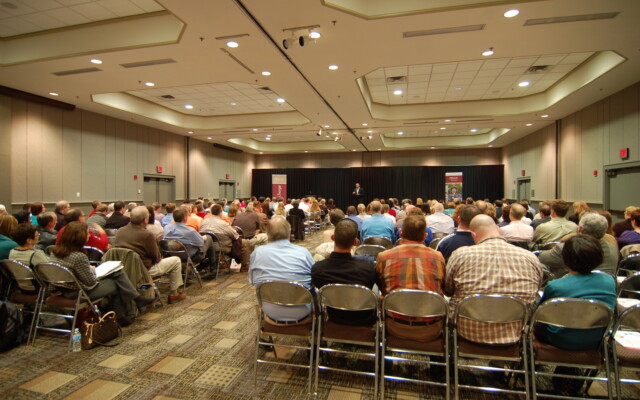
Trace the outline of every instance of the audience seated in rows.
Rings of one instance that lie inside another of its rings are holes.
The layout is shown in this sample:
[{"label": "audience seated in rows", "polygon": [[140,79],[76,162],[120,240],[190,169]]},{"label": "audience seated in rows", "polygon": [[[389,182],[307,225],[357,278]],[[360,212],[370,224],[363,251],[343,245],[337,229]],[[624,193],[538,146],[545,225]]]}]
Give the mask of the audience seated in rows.
[{"label": "audience seated in rows", "polygon": [[499,228],[500,235],[509,241],[533,241],[534,229],[529,225],[525,224],[522,220],[526,211],[522,205],[518,204],[513,204],[510,209],[509,214],[510,223],[507,225]]},{"label": "audience seated in rows", "polygon": [[617,240],[620,248],[622,248],[625,246],[635,244],[640,244],[640,208],[637,208],[631,212],[629,216],[629,220],[631,224],[632,229],[624,231],[619,235]]},{"label": "audience seated in rows", "polygon": [[123,215],[125,207],[124,203],[122,201],[118,201],[114,203],[114,209],[113,213],[106,221],[105,225],[105,229],[118,229],[123,227],[130,223],[130,217]]},{"label": "audience seated in rows", "polygon": [[[105,231],[99,225],[88,225],[89,227],[88,238],[84,246],[94,247],[101,251],[106,252],[110,247],[109,241]],[[77,222],[85,223],[85,215],[82,210],[74,208],[67,211],[64,216],[66,223]],[[66,227],[63,227],[57,232],[56,243],[57,245]]]},{"label": "audience seated in rows", "polygon": [[[169,225],[164,228],[164,239],[178,241],[184,245],[191,259],[195,263],[201,263],[201,267],[207,267],[214,259],[214,248],[213,243],[210,237],[203,238],[199,232],[187,225],[188,219],[188,207],[183,206],[173,212],[174,219],[174,223]],[[148,210],[147,212],[147,220],[149,217]]]},{"label": "audience seated in rows", "polygon": [[55,243],[57,236],[57,231],[54,229],[57,224],[57,214],[54,212],[46,212],[38,215],[37,220],[38,224],[37,228],[40,235],[38,243],[36,244],[36,248],[44,250],[49,246],[55,245]]},{"label": "audience seated in rows", "polygon": [[176,208],[176,204],[174,203],[167,203],[165,207],[166,212],[167,214],[161,219],[161,223],[163,227],[163,228],[168,225],[173,221],[173,213]]},{"label": "audience seated in rows", "polygon": [[454,233],[455,228],[453,219],[451,217],[444,214],[444,206],[440,203],[436,203],[432,208],[432,214],[426,217],[427,226],[432,230],[433,234],[444,234],[446,235]]},{"label": "audience seated in rows", "polygon": [[567,202],[563,200],[554,200],[551,205],[551,221],[539,225],[534,232],[534,241],[539,244],[544,244],[555,241],[559,241],[565,235],[577,232],[577,224],[567,220],[565,217],[569,208],[569,206]]},{"label": "audience seated in rows", "polygon": [[105,204],[100,204],[92,211],[92,215],[87,218],[86,223],[90,225],[93,224],[97,225],[104,229],[106,229],[108,206]]},{"label": "audience seated in rows", "polygon": [[393,222],[383,216],[381,213],[382,204],[378,201],[374,201],[370,203],[371,211],[371,217],[363,221],[361,229],[361,235],[362,239],[373,236],[385,237],[394,242],[395,240],[395,228]]},{"label": "audience seated in rows", "polygon": [[456,232],[441,239],[436,249],[438,251],[442,254],[446,263],[448,261],[454,251],[463,246],[471,246],[475,244],[474,240],[469,229],[469,225],[471,221],[475,216],[480,214],[480,210],[474,205],[462,205],[458,217],[457,216],[458,226]]},{"label": "audience seated in rows", "polygon": [[538,214],[534,218],[530,226],[535,230],[538,226],[551,220],[551,204],[548,202],[542,202],[540,205]]},{"label": "audience seated in rows", "polygon": [[55,213],[57,217],[57,223],[54,230],[58,231],[67,223],[64,217],[64,214],[71,208],[69,202],[68,202],[64,200],[61,200],[56,203],[55,209]]}]

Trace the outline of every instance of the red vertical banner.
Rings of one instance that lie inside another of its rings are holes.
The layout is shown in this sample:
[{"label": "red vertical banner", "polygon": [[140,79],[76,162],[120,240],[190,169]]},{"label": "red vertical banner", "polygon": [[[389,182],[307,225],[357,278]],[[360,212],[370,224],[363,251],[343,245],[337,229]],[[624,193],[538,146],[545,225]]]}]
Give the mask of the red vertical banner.
[{"label": "red vertical banner", "polygon": [[272,200],[278,197],[283,198],[286,202],[287,196],[287,176],[283,175],[273,174],[272,177]]},{"label": "red vertical banner", "polygon": [[450,173],[445,173],[445,189],[446,197],[447,201],[452,201],[456,198],[462,200],[463,198],[462,192],[463,178],[463,172],[452,172]]}]

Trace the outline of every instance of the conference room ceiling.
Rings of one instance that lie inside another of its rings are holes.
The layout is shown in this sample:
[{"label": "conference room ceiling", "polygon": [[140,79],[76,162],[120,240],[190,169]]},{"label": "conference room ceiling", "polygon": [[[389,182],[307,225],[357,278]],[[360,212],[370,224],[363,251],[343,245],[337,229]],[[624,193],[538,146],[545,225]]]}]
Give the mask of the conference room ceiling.
[{"label": "conference room ceiling", "polygon": [[[502,147],[618,91],[640,80],[640,0],[497,1],[493,0],[409,0],[405,1],[361,0],[1,0],[0,5],[0,85],[68,103],[79,108],[257,154]],[[507,19],[505,11],[518,9],[520,14]],[[319,38],[309,38],[311,31],[321,34]]]}]

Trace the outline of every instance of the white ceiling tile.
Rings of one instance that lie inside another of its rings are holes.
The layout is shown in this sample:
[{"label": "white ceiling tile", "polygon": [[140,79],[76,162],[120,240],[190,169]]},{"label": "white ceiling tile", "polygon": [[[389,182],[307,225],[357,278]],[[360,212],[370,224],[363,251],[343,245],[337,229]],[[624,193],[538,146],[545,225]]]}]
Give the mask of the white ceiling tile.
[{"label": "white ceiling tile", "polygon": [[517,58],[513,59],[507,64],[507,68],[511,68],[522,67],[527,68],[531,66],[535,62],[536,58],[537,57],[528,57],[524,58]]},{"label": "white ceiling tile", "polygon": [[456,68],[457,64],[458,63],[442,63],[440,64],[435,64],[433,65],[432,74],[438,74],[454,72]]},{"label": "white ceiling tile", "polygon": [[470,71],[463,71],[457,70],[453,76],[453,80],[460,79],[472,78],[476,76],[477,72],[476,70]]},{"label": "white ceiling tile", "polygon": [[0,24],[0,37],[6,37],[16,35],[19,33],[14,29],[9,27],[2,24]]},{"label": "white ceiling tile", "polygon": [[475,85],[480,84],[488,84],[492,83],[495,79],[495,77],[489,76],[479,76],[474,79],[472,84],[475,86]]},{"label": "white ceiling tile", "polygon": [[450,81],[453,76],[453,72],[450,72],[446,73],[434,73],[431,75],[430,82],[437,81],[444,81],[442,80]]},{"label": "white ceiling tile", "polygon": [[549,72],[560,73],[565,73],[570,71],[574,69],[576,66],[575,64],[559,64],[561,65],[556,65],[551,68]]},{"label": "white ceiling tile", "polygon": [[21,18],[12,18],[4,21],[4,26],[17,32],[17,34],[22,34],[39,30],[38,26],[35,25],[26,21]]},{"label": "white ceiling tile", "polygon": [[486,60],[480,69],[483,70],[504,69],[511,59],[505,58],[502,59]]},{"label": "white ceiling tile", "polygon": [[535,61],[534,65],[555,65],[561,62],[566,56],[566,54],[556,54],[558,55],[553,55],[541,56]]},{"label": "white ceiling tile", "polygon": [[58,28],[64,26],[63,22],[56,19],[50,17],[42,13],[35,13],[33,14],[28,14],[21,17],[24,20],[38,27],[42,30],[53,29]]},{"label": "white ceiling tile", "polygon": [[483,78],[494,78],[498,76],[502,70],[500,69],[494,69],[490,70],[480,70],[476,76],[476,79]]},{"label": "white ceiling tile", "polygon": [[164,9],[163,7],[159,5],[156,1],[152,0],[131,0],[132,3],[141,8],[147,12],[151,12],[160,11]]},{"label": "white ceiling tile", "polygon": [[595,53],[592,52],[588,52],[590,53],[577,53],[571,54],[564,58],[560,63],[561,64],[577,64],[581,63]]},{"label": "white ceiling tile", "polygon": [[368,78],[383,78],[384,80],[385,76],[384,69],[377,69],[365,75]]},{"label": "white ceiling tile", "polygon": [[444,80],[440,81],[431,81],[429,84],[429,88],[445,88],[449,86],[450,82],[449,80]]},{"label": "white ceiling tile", "polygon": [[425,65],[415,65],[409,66],[409,75],[419,75],[430,74],[432,70],[432,66],[431,64],[427,64]]},{"label": "white ceiling tile", "polygon": [[465,62],[460,62],[456,68],[456,72],[472,71],[476,71],[479,70],[483,63],[483,61],[467,61]]},{"label": "white ceiling tile", "polygon": [[366,80],[369,87],[384,86],[386,86],[386,79],[384,78],[377,78],[371,79],[367,78],[367,80]]},{"label": "white ceiling tile", "polygon": [[53,0],[20,0],[19,3],[26,4],[30,7],[36,10],[41,11],[47,10],[55,8],[60,7],[60,5],[57,1]]},{"label": "white ceiling tile", "polygon": [[134,15],[145,13],[145,10],[139,7],[130,1],[126,0],[103,0],[100,4],[104,7],[108,7],[109,10],[119,17]]},{"label": "white ceiling tile", "polygon": [[523,74],[524,70],[524,69],[520,67],[515,67],[517,68],[507,68],[502,71],[500,75],[501,76],[519,76]]},{"label": "white ceiling tile", "polygon": [[89,19],[81,15],[70,9],[64,8],[54,9],[43,12],[49,16],[56,19],[61,21],[69,26],[82,24],[86,23],[91,22]]},{"label": "white ceiling tile", "polygon": [[118,16],[107,9],[95,3],[85,3],[70,7],[74,11],[84,16],[92,21],[97,21],[115,18]]},{"label": "white ceiling tile", "polygon": [[12,4],[16,6],[16,9],[7,7],[2,8],[6,11],[6,12],[14,16],[18,16],[33,13],[37,11],[37,10],[31,7],[28,2],[23,1],[21,2],[9,2]]},{"label": "white ceiling tile", "polygon": [[391,67],[385,68],[385,77],[387,77],[406,76],[407,74],[408,67],[406,66],[402,66],[400,67]]},{"label": "white ceiling tile", "polygon": [[418,82],[428,82],[430,78],[430,75],[409,75],[408,79],[409,83]]}]

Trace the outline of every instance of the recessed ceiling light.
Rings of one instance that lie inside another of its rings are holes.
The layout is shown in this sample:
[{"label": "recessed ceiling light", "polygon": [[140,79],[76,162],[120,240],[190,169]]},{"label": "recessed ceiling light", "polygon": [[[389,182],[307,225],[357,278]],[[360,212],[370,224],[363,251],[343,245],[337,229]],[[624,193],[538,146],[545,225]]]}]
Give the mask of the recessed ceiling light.
[{"label": "recessed ceiling light", "polygon": [[350,150],[353,152],[358,151],[355,149]]},{"label": "recessed ceiling light", "polygon": [[525,87],[530,85],[530,82],[528,81],[521,81],[523,82],[519,82],[518,85],[520,87]]},{"label": "recessed ceiling light", "polygon": [[470,130],[472,131],[470,132],[476,132],[479,130],[475,128],[474,128]]},{"label": "recessed ceiling light", "polygon": [[259,152],[259,154],[263,154],[263,152]]},{"label": "recessed ceiling light", "polygon": [[432,146],[431,149],[435,149],[437,148]]},{"label": "recessed ceiling light", "polygon": [[367,130],[367,133],[373,133],[373,131],[371,130]]},{"label": "recessed ceiling light", "polygon": [[372,135],[369,135],[368,138],[369,139],[371,140],[373,137]]},{"label": "recessed ceiling light", "polygon": [[488,145],[489,148],[490,146],[490,148],[494,146],[492,145]]},{"label": "recessed ceiling light", "polygon": [[507,11],[502,15],[507,18],[511,18],[516,16],[519,14],[519,10],[515,9],[512,9]]},{"label": "recessed ceiling light", "polygon": [[527,123],[526,126],[531,126],[534,124],[531,123]]},{"label": "recessed ceiling light", "polygon": [[285,101],[285,99],[283,98],[278,98],[275,100],[279,103],[284,103]]},{"label": "recessed ceiling light", "polygon": [[404,135],[404,132],[402,131],[397,132],[398,135]]},{"label": "recessed ceiling light", "polygon": [[268,134],[265,136],[269,137],[272,137],[272,134]]},{"label": "recessed ceiling light", "polygon": [[305,150],[304,153],[308,153],[308,150]]},{"label": "recessed ceiling light", "polygon": [[271,140],[271,137],[266,137],[265,140]]},{"label": "recessed ceiling light", "polygon": [[493,55],[494,53],[493,47],[490,47],[489,49],[483,52],[482,51],[482,56],[486,56],[485,57]]},{"label": "recessed ceiling light", "polygon": [[362,126],[368,126],[368,123],[362,123]]},{"label": "recessed ceiling light", "polygon": [[329,65],[328,69],[329,68],[331,70],[336,70],[340,67],[337,65]]},{"label": "recessed ceiling light", "polygon": [[98,59],[91,59],[90,62],[94,64],[102,64],[103,62],[102,60]]},{"label": "recessed ceiling light", "polygon": [[540,116],[543,118],[547,118],[550,116],[547,114],[545,114]]},{"label": "recessed ceiling light", "polygon": [[226,43],[227,46],[231,48],[236,48],[240,45],[236,42],[234,41],[230,41]]},{"label": "recessed ceiling light", "polygon": [[230,102],[231,107],[232,106],[236,106],[237,104],[237,102]]},{"label": "recessed ceiling light", "polygon": [[271,72],[269,71],[263,71],[260,73],[264,76],[270,76],[271,74]]},{"label": "recessed ceiling light", "polygon": [[252,131],[256,132],[259,130],[257,128],[253,128]]},{"label": "recessed ceiling light", "polygon": [[328,128],[331,126],[329,125],[324,125],[324,128]]},{"label": "recessed ceiling light", "polygon": [[335,132],[331,132],[332,135],[336,135],[338,133],[334,131]]},{"label": "recessed ceiling light", "polygon": [[195,132],[191,131],[186,132],[189,134],[193,134]]},{"label": "recessed ceiling light", "polygon": [[441,127],[440,130],[445,130],[448,128],[445,127]]},{"label": "recessed ceiling light", "polygon": [[381,151],[380,147],[379,149],[378,147],[377,151]]},{"label": "recessed ceiling light", "polygon": [[443,121],[447,122],[451,122],[451,119],[446,119]]},{"label": "recessed ceiling light", "polygon": [[149,87],[154,87],[155,85],[155,83],[151,82],[145,82],[145,85]]},{"label": "recessed ceiling light", "polygon": [[49,95],[54,96],[58,96],[59,94],[55,92],[49,92]]},{"label": "recessed ceiling light", "polygon": [[394,95],[402,95],[403,93],[403,91],[399,89],[395,90],[393,92]]},{"label": "recessed ceiling light", "polygon": [[309,32],[309,38],[313,39],[317,39],[321,37],[321,36],[320,32],[314,30]]},{"label": "recessed ceiling light", "polygon": [[206,138],[209,140],[210,140],[213,138],[211,137]]},{"label": "recessed ceiling light", "polygon": [[455,92],[456,91],[458,91],[462,90],[462,87],[454,87]]},{"label": "recessed ceiling light", "polygon": [[194,106],[190,104],[186,104],[185,103],[184,108],[189,109],[193,109],[194,107]]}]

